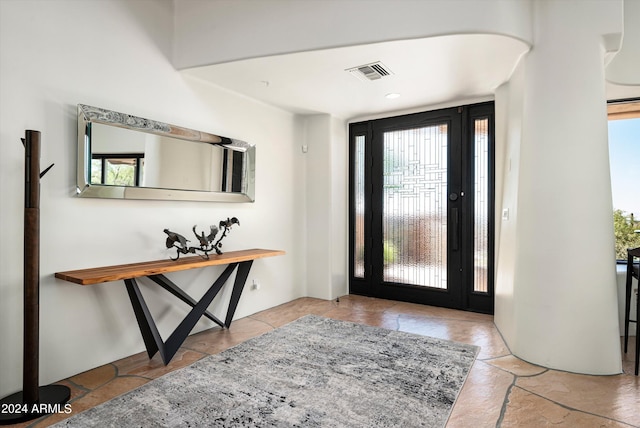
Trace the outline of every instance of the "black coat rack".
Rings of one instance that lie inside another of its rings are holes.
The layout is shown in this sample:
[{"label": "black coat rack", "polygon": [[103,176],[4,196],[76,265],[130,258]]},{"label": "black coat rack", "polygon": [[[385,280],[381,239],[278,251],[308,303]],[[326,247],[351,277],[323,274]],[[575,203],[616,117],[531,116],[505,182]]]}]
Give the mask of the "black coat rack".
[{"label": "black coat rack", "polygon": [[39,386],[39,258],[40,254],[39,239],[39,221],[40,179],[51,169],[52,165],[40,173],[40,131],[26,130],[25,137],[22,141],[25,148],[25,190],[24,213],[24,324],[23,351],[23,390],[1,399],[0,425],[13,424],[37,418],[46,414],[65,411],[64,404],[70,399],[70,389],[62,385]]}]

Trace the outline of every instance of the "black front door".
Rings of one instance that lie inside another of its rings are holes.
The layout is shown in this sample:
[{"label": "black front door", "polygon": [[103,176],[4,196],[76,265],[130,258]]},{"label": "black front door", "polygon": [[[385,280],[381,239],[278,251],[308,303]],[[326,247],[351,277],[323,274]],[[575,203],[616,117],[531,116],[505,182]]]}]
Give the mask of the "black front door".
[{"label": "black front door", "polygon": [[493,102],[350,124],[350,252],[351,258],[350,293],[491,313],[493,306]]}]

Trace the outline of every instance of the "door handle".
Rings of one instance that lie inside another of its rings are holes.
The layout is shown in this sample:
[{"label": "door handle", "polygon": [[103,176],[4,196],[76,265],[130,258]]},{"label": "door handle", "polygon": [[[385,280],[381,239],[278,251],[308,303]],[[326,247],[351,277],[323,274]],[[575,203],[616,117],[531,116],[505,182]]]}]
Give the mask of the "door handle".
[{"label": "door handle", "polygon": [[458,208],[452,208],[453,231],[452,232],[452,251],[458,251],[459,247],[459,212]]}]

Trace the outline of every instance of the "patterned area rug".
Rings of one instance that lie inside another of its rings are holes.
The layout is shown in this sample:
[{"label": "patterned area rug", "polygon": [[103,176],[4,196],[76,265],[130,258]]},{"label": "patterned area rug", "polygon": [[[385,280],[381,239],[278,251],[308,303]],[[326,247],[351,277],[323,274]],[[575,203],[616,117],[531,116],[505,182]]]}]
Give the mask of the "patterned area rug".
[{"label": "patterned area rug", "polygon": [[218,354],[207,357],[190,366],[168,374],[108,402],[67,419],[55,426],[83,427],[318,427],[443,427],[479,349],[474,346],[310,315]]}]

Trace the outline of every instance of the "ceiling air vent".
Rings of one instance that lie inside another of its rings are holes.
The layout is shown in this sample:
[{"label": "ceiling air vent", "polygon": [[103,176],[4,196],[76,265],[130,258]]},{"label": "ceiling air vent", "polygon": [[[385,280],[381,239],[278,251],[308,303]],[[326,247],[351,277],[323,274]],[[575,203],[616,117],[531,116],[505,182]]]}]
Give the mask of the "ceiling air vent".
[{"label": "ceiling air vent", "polygon": [[376,62],[347,69],[348,72],[362,80],[367,80],[372,81],[377,80],[389,75],[393,74],[385,65],[380,62]]}]

